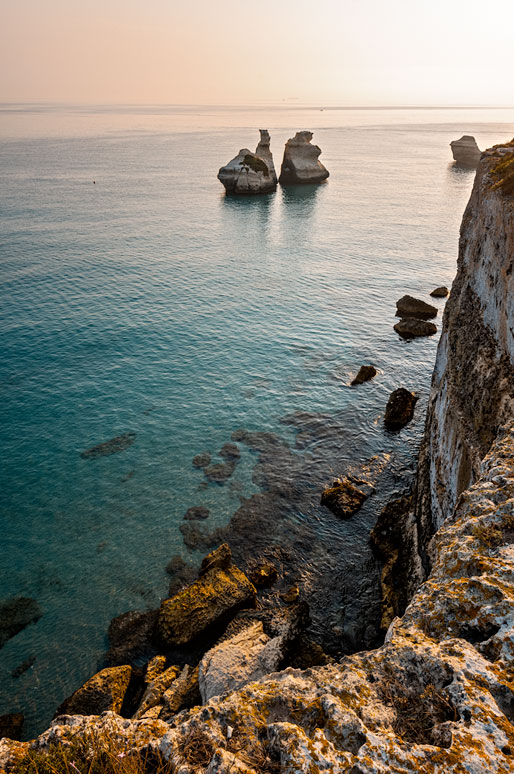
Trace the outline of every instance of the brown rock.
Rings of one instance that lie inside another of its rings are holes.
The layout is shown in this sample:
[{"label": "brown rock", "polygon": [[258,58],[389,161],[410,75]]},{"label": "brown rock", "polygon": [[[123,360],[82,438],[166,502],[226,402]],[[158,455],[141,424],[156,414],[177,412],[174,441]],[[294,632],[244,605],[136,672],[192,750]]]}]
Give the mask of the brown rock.
[{"label": "brown rock", "polygon": [[360,368],[355,378],[352,380],[351,385],[359,385],[363,383],[372,379],[377,373],[377,369],[370,365],[364,365],[360,367]]},{"label": "brown rock", "polygon": [[369,495],[366,491],[356,485],[357,480],[352,480],[349,476],[342,479],[338,479],[333,482],[332,486],[325,489],[321,496],[321,504],[328,508],[337,516],[343,519],[347,519],[357,512]]},{"label": "brown rock", "polygon": [[275,566],[270,563],[265,562],[257,566],[250,574],[250,581],[258,588],[264,588],[272,585],[278,579],[278,572]]},{"label": "brown rock", "polygon": [[209,517],[210,512],[208,508],[200,506],[193,506],[187,510],[184,516],[184,520],[203,520]]},{"label": "brown rock", "polygon": [[433,297],[446,297],[449,295],[449,291],[447,287],[443,286],[442,286],[433,290],[430,294]]},{"label": "brown rock", "polygon": [[437,308],[419,299],[417,299],[409,295],[405,295],[396,302],[397,310],[397,316],[402,317],[408,317],[426,319],[436,317],[438,312]]},{"label": "brown rock", "polygon": [[403,388],[399,388],[392,392],[386,406],[384,422],[387,429],[399,429],[403,427],[413,418],[414,410],[418,397],[413,393]]},{"label": "brown rock", "polygon": [[394,325],[394,330],[404,339],[433,335],[437,332],[437,326],[430,322],[423,320],[412,318],[404,318]]},{"label": "brown rock", "polygon": [[127,665],[116,667],[110,667],[102,670],[93,676],[61,704],[55,715],[67,714],[72,715],[98,715],[105,711],[111,711],[119,714],[131,678],[132,668]]},{"label": "brown rock", "polygon": [[227,543],[223,543],[217,548],[205,556],[200,567],[199,576],[202,576],[211,570],[217,568],[225,570],[229,568],[232,562],[232,555],[230,547]]}]

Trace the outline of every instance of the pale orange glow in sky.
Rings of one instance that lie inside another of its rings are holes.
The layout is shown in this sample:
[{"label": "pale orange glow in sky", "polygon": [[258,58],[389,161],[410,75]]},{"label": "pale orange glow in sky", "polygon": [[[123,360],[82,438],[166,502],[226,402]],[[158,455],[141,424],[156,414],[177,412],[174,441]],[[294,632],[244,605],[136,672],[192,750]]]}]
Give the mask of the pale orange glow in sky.
[{"label": "pale orange glow in sky", "polygon": [[294,101],[349,105],[514,105],[514,50],[511,42],[514,25],[514,0],[315,0],[127,0],[0,0],[0,102],[44,101],[212,104]]}]

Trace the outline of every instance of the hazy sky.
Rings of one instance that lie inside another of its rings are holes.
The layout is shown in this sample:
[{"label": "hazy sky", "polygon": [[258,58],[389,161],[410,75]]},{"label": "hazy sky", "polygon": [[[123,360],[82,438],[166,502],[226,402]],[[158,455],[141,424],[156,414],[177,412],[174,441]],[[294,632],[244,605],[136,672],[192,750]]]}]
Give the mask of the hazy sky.
[{"label": "hazy sky", "polygon": [[280,100],[348,105],[514,105],[514,0],[289,0],[41,0],[0,0],[0,101],[150,102],[171,103],[247,103]]}]

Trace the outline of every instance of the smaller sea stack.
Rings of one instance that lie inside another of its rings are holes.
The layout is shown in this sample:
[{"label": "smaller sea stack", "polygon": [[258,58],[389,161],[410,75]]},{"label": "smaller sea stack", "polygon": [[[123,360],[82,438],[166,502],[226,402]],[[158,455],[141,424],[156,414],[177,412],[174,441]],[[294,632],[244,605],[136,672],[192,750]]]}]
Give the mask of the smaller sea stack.
[{"label": "smaller sea stack", "polygon": [[283,184],[314,184],[324,182],[329,176],[329,172],[318,159],[321,152],[319,146],[311,144],[313,133],[309,131],[301,131],[296,133],[295,137],[288,140],[285,147],[279,182]]}]

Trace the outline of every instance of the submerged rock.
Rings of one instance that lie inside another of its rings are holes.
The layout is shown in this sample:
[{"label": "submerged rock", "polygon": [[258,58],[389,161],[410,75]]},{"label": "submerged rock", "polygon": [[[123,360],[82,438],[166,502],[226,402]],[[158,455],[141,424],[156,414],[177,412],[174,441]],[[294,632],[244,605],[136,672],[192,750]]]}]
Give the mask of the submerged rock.
[{"label": "submerged rock", "polygon": [[41,610],[37,602],[32,598],[20,596],[8,599],[0,603],[0,649],[9,640],[30,624],[38,621],[42,614]]},{"label": "submerged rock", "polygon": [[33,666],[36,660],[36,656],[31,656],[18,665],[13,671],[12,669],[11,676],[14,680],[18,678],[27,671]]},{"label": "submerged rock", "polygon": [[418,299],[409,295],[405,295],[396,302],[397,310],[396,315],[400,317],[410,318],[427,319],[437,317],[438,309],[420,299]]},{"label": "submerged rock", "polygon": [[404,318],[393,326],[395,331],[403,338],[408,339],[418,337],[423,337],[433,335],[437,332],[437,327],[435,324],[428,321],[414,318]]},{"label": "submerged rock", "polygon": [[128,663],[140,663],[142,659],[155,654],[150,645],[150,637],[156,622],[158,610],[150,611],[129,611],[112,619],[108,630],[109,650],[106,656],[107,663],[111,665],[124,665]]},{"label": "submerged rock", "polygon": [[184,520],[203,520],[209,518],[210,511],[208,508],[201,506],[194,506],[189,508],[186,512],[184,516]]},{"label": "submerged rock", "polygon": [[351,477],[346,477],[343,479],[338,479],[334,481],[331,487],[327,487],[322,493],[320,503],[330,509],[337,516],[343,519],[348,519],[358,511],[373,489],[367,482],[358,480]]},{"label": "submerged rock", "polygon": [[119,714],[129,685],[133,669],[127,665],[122,666],[105,668],[93,676],[61,704],[55,715],[93,715],[100,714],[105,711],[112,711]]},{"label": "submerged rock", "polygon": [[134,443],[137,434],[133,432],[128,432],[113,438],[108,441],[99,444],[85,451],[81,452],[80,457],[87,459],[95,459],[99,457],[106,456],[123,451]]},{"label": "submerged rock", "polygon": [[449,294],[449,290],[446,286],[441,286],[436,288],[429,294],[433,297],[441,298],[443,297],[447,297]]},{"label": "submerged rock", "polygon": [[463,166],[472,167],[476,167],[477,166],[481,156],[481,152],[473,136],[464,135],[459,140],[455,140],[450,143],[450,145],[455,162]]},{"label": "submerged rock", "polygon": [[321,183],[329,177],[329,172],[318,159],[321,149],[316,145],[311,144],[313,133],[309,131],[301,131],[296,133],[295,137],[288,140],[286,144],[279,180],[281,184]]},{"label": "submerged rock", "polygon": [[[208,629],[231,619],[240,608],[252,606],[255,602],[256,589],[243,572],[233,565],[223,567],[227,556],[214,557],[214,564],[206,569],[199,579],[173,597],[162,602],[160,607],[156,630],[156,635],[160,643],[167,647],[186,645],[192,642]],[[218,560],[223,564],[217,564]]]},{"label": "submerged rock", "polygon": [[219,452],[220,456],[230,460],[235,460],[240,458],[241,453],[237,445],[234,443],[226,442]]},{"label": "submerged rock", "polygon": [[354,379],[352,380],[351,385],[359,385],[374,378],[374,376],[378,373],[376,368],[371,365],[362,365]]},{"label": "submerged rock", "polygon": [[20,738],[24,722],[24,715],[21,713],[8,713],[0,716],[0,738],[7,738],[13,740],[19,740]]},{"label": "submerged rock", "polygon": [[192,461],[193,466],[197,468],[203,468],[209,465],[211,461],[211,454],[207,451],[200,453],[195,456]]},{"label": "submerged rock", "polygon": [[218,171],[218,178],[228,193],[245,194],[253,194],[266,193],[276,190],[277,178],[270,149],[270,138],[268,130],[260,130],[261,139],[254,153],[245,148],[241,149],[238,154],[225,166]]},{"label": "submerged rock", "polygon": [[413,419],[415,405],[419,397],[405,388],[399,388],[392,392],[386,405],[384,423],[387,428],[393,430],[400,429]]},{"label": "submerged rock", "polygon": [[220,463],[212,464],[204,468],[204,474],[210,481],[222,484],[231,477],[235,469],[235,460],[230,460],[224,463]]}]

